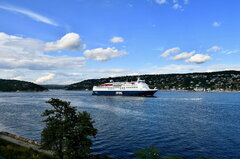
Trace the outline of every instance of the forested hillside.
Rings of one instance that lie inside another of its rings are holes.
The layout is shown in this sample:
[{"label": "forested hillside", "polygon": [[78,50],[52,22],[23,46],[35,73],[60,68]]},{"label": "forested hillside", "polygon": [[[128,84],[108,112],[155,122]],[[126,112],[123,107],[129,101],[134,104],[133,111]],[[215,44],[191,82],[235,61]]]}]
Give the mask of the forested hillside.
[{"label": "forested hillside", "polygon": [[9,92],[24,91],[28,92],[33,91],[46,91],[49,89],[46,89],[46,88],[30,82],[15,80],[10,80],[0,79],[0,92]]},{"label": "forested hillside", "polygon": [[175,74],[162,74],[150,75],[130,76],[126,76],[110,78],[93,79],[85,80],[84,81],[73,84],[70,85],[66,87],[66,90],[92,90],[93,85],[99,85],[103,83],[110,82],[108,81],[113,80],[116,82],[132,81],[136,81],[137,77],[139,77],[142,79],[146,80],[146,83],[152,88],[156,87],[160,90],[184,90],[207,91],[239,91],[240,89],[240,71],[220,71],[222,72],[200,73]]}]

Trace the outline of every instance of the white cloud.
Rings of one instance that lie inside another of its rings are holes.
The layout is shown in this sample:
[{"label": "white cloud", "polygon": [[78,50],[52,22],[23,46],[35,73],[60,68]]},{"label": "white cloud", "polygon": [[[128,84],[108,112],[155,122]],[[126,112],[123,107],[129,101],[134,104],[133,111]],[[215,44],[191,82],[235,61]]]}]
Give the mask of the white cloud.
[{"label": "white cloud", "polygon": [[224,50],[220,52],[223,54],[228,55],[233,54],[240,53],[240,50],[236,50],[238,49],[234,50]]},{"label": "white cloud", "polygon": [[118,50],[113,47],[111,48],[102,49],[104,48],[98,48],[90,50],[85,50],[83,54],[89,59],[99,61],[106,61],[116,57],[122,56],[128,54],[124,51]]},{"label": "white cloud", "polygon": [[207,67],[204,71],[209,72],[223,71],[223,70],[227,71],[225,70],[240,70],[240,65],[239,64],[237,65],[232,65],[222,64],[218,64],[216,65],[212,65]]},{"label": "white cloud", "polygon": [[182,6],[180,4],[176,3],[177,4],[174,4],[172,8],[175,9],[182,9]]},{"label": "white cloud", "polygon": [[205,51],[209,52],[216,52],[222,49],[220,46],[213,46]]},{"label": "white cloud", "polygon": [[[130,71],[123,69],[116,69],[112,68],[102,69],[83,69],[82,67],[86,65],[86,58],[82,57],[73,57],[65,55],[61,56],[54,56],[50,54],[44,54],[46,43],[37,39],[25,38],[18,36],[9,35],[5,33],[0,33],[0,55],[1,63],[0,61],[1,78],[8,79],[17,79],[41,83],[64,84],[69,84],[80,81],[86,79],[92,78],[95,76],[99,78],[105,76],[107,77],[113,74],[120,75],[126,75]],[[108,48],[104,49],[98,48],[99,49],[90,50],[91,53],[93,50],[93,57],[95,52],[100,53],[94,57],[98,60],[105,60],[120,56],[127,54],[125,51],[121,51],[114,48]],[[63,50],[67,47],[62,47]]]},{"label": "white cloud", "polygon": [[69,33],[65,35],[64,35],[61,39],[54,42],[50,42],[46,43],[45,50],[46,51],[54,51],[65,50],[69,50],[74,51],[79,50],[82,42],[79,35],[75,33]]},{"label": "white cloud", "polygon": [[127,76],[134,76],[141,75],[137,72],[134,72],[127,74]]},{"label": "white cloud", "polygon": [[115,43],[120,43],[124,42],[124,39],[121,37],[114,37],[110,39],[110,42]]},{"label": "white cloud", "polygon": [[44,49],[45,43],[39,40],[9,35],[4,33],[0,33],[0,59],[1,57],[0,69],[18,69],[41,70],[45,70],[64,69],[68,69],[77,68],[81,67],[85,65],[85,59],[84,57],[80,57],[58,56],[53,56],[44,54]]},{"label": "white cloud", "polygon": [[175,3],[178,3],[178,0],[172,0],[174,4]]},{"label": "white cloud", "polygon": [[184,3],[187,4],[189,3],[189,0],[184,0]]},{"label": "white cloud", "polygon": [[47,75],[40,77],[34,81],[36,82],[34,83],[42,83],[49,80],[53,79],[56,75],[57,74],[52,73],[48,73]]},{"label": "white cloud", "polygon": [[163,4],[167,3],[167,0],[155,0],[155,2],[159,4]]},{"label": "white cloud", "polygon": [[161,57],[167,57],[172,53],[178,53],[180,49],[179,47],[174,47],[176,48],[172,48],[167,50],[162,54],[161,53]]},{"label": "white cloud", "polygon": [[183,73],[192,72],[196,71],[200,69],[200,66],[192,65],[177,65],[173,64],[171,65],[164,66],[162,67],[156,66],[154,67],[152,72],[150,73],[153,74],[160,74],[175,73]]},{"label": "white cloud", "polygon": [[[1,78],[6,79],[14,79],[27,81],[36,82],[36,80],[42,77],[50,77],[54,75],[48,75],[50,74],[54,74],[56,75],[52,78],[51,79],[40,82],[38,83],[45,84],[70,84],[82,81],[82,80],[92,78],[92,74],[87,73],[85,75],[82,70],[82,69],[77,68],[79,69],[74,70],[72,69],[70,70],[63,70],[65,69],[57,70],[52,70],[51,72],[48,70],[37,70],[17,69],[8,69],[0,69],[1,73]],[[74,71],[73,73],[72,70]],[[100,75],[99,78],[101,77]]]},{"label": "white cloud", "polygon": [[183,6],[188,4],[189,2],[189,0],[154,0],[156,3],[161,5],[164,4],[168,4],[172,5],[172,8],[176,10],[180,10],[183,11],[183,9],[184,11]]},{"label": "white cloud", "polygon": [[21,72],[16,70],[8,69],[1,69],[1,78],[4,79],[10,79],[23,80],[24,73]]},{"label": "white cloud", "polygon": [[193,63],[200,64],[204,63],[210,60],[212,58],[208,55],[200,54],[195,54],[195,55],[191,57],[187,60],[185,62],[189,63]]},{"label": "white cloud", "polygon": [[84,74],[81,73],[74,72],[72,73],[66,73],[67,76],[80,76]]},{"label": "white cloud", "polygon": [[185,59],[191,57],[194,53],[195,55],[195,49],[194,51],[187,53],[188,52],[184,52],[180,54],[170,58],[172,60],[176,60],[176,61]]},{"label": "white cloud", "polygon": [[[31,74],[31,78],[34,75],[34,77],[32,81],[36,83],[43,84],[70,84],[74,83],[79,82],[85,79],[88,79],[88,77],[84,75],[83,74],[80,70],[80,72],[66,72],[61,70],[61,71],[48,72],[44,71],[38,71],[38,75]],[[40,73],[40,78],[39,76]]]},{"label": "white cloud", "polygon": [[52,20],[48,18],[34,12],[30,11],[26,9],[19,8],[11,6],[0,5],[0,8],[6,10],[13,12],[19,13],[27,16],[36,21],[42,22],[48,24],[55,26],[57,26],[59,25]]},{"label": "white cloud", "polygon": [[[220,64],[207,66],[197,65],[182,65],[170,64],[172,65],[162,66],[155,66],[150,69],[149,68],[141,73],[150,74],[164,74],[179,73],[183,73],[200,72],[211,72],[227,70],[240,70],[240,65],[238,64],[232,65]],[[152,71],[149,71],[150,70]]]},{"label": "white cloud", "polygon": [[221,25],[221,23],[220,22],[216,22],[216,21],[212,23],[212,26],[215,27],[220,27]]},{"label": "white cloud", "polygon": [[14,80],[23,80],[23,77],[21,76],[17,76],[10,79]]},{"label": "white cloud", "polygon": [[119,73],[126,72],[129,70],[123,69],[86,69],[88,70],[83,70],[84,72],[93,73]]}]

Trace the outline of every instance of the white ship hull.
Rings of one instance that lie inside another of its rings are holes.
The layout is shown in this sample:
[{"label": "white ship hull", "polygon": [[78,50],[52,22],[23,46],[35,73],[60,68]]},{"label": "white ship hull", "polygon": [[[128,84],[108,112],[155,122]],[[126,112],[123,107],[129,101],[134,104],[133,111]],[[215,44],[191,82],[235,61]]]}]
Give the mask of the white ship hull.
[{"label": "white ship hull", "polygon": [[138,90],[133,91],[135,90],[127,91],[129,90],[121,91],[123,90],[115,91],[93,91],[93,95],[108,95],[113,96],[117,95],[122,96],[154,96],[154,94],[158,91],[154,89],[152,90],[142,90],[136,91]]},{"label": "white ship hull", "polygon": [[157,91],[157,89],[150,89],[144,80],[137,79],[139,80],[132,82],[116,82],[110,81],[110,83],[106,83],[99,86],[94,86],[93,89],[93,95],[112,95],[131,96],[153,96]]}]

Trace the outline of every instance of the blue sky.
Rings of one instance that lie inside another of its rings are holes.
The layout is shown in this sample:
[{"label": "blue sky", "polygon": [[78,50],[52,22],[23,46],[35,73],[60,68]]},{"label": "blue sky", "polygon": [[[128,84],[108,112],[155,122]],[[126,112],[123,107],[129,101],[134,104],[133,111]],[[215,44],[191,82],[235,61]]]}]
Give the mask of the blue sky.
[{"label": "blue sky", "polygon": [[0,56],[1,60],[0,64],[1,78],[25,80],[43,84],[49,83],[62,84],[67,84],[85,80],[83,79],[126,75],[180,73],[228,70],[240,70],[240,28],[239,11],[240,1],[236,0],[143,0],[63,0],[54,0],[49,1],[43,0],[37,0],[33,2],[28,0],[0,0]]}]

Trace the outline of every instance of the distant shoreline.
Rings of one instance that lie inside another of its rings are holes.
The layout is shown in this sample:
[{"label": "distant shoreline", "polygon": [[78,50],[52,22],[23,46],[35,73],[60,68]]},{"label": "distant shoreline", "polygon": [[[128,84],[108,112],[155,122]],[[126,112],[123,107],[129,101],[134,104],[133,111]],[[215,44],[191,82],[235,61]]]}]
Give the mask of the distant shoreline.
[{"label": "distant shoreline", "polygon": [[9,93],[13,92],[11,93],[21,92],[19,93],[26,92],[30,92],[28,93],[33,92],[48,92],[49,90],[36,91],[32,90],[24,91],[18,90],[16,91],[0,91],[0,93]]},{"label": "distant shoreline", "polygon": [[[186,90],[162,90],[162,89],[157,91],[161,92],[165,92],[163,91],[172,92],[197,92],[195,93],[199,92],[212,93],[240,93],[240,89],[239,91],[235,90],[234,91],[226,90],[221,91],[219,90],[202,91]],[[0,91],[0,93],[24,93],[39,92],[48,92],[52,90],[56,90],[71,91],[93,91],[91,90],[82,90],[84,89],[80,90],[82,89],[77,90],[73,90],[59,89],[48,89],[50,90],[36,91]]]},{"label": "distant shoreline", "polygon": [[201,91],[187,90],[159,90],[157,91],[162,91],[177,92],[196,92],[197,94],[197,92],[212,93],[240,93],[240,91],[220,91],[216,90],[206,91]]},{"label": "distant shoreline", "polygon": [[131,76],[126,76],[114,77],[95,79],[90,79],[86,80],[66,86],[65,89],[70,90],[91,90],[95,86],[100,85],[104,83],[108,83],[111,80],[116,82],[127,81],[125,82],[134,81],[139,77],[144,80],[148,84],[150,88],[156,88],[160,90],[169,91],[184,91],[207,92],[240,92],[240,71],[219,71],[221,72],[202,73],[198,73],[176,74],[159,74]]},{"label": "distant shoreline", "polygon": [[[157,91],[164,92],[162,91],[176,92],[197,92],[195,93],[199,92],[214,93],[240,93],[240,89],[239,91],[220,91],[216,90],[206,91],[201,91],[187,90],[161,90],[163,89]],[[67,90],[63,89],[61,90],[70,91],[93,91],[91,90],[82,90],[84,89],[80,90],[82,89],[76,90],[78,89],[74,90]]]}]

